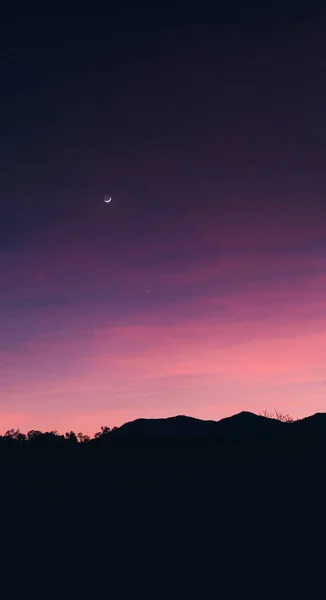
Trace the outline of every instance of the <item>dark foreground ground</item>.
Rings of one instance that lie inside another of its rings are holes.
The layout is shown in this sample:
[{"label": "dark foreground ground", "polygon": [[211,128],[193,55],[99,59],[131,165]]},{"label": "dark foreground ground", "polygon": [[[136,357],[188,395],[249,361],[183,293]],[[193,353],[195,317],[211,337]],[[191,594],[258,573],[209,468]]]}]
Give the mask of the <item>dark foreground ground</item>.
[{"label": "dark foreground ground", "polygon": [[[25,581],[23,571],[43,590],[58,587],[66,590],[67,580],[73,580],[74,594],[90,580],[92,597],[101,594],[124,597],[149,595],[153,597],[248,597],[257,588],[259,597],[295,597],[304,587],[304,579],[311,566],[318,572],[325,560],[324,520],[326,511],[326,439],[323,433],[298,436],[285,434],[257,439],[236,437],[231,439],[201,438],[196,439],[127,437],[119,440],[108,436],[87,444],[42,445],[23,443],[2,444],[0,462],[2,509],[2,544],[5,549],[5,559],[15,571],[19,581]],[[313,577],[307,592],[309,597],[325,597],[312,591]]]}]

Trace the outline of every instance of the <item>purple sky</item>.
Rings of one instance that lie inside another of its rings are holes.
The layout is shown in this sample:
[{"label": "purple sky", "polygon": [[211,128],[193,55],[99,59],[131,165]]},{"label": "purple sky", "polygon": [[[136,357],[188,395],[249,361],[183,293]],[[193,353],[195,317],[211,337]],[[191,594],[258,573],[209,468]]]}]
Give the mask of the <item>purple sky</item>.
[{"label": "purple sky", "polygon": [[[325,410],[326,290],[326,155],[325,18],[307,11],[251,20],[249,14],[235,22],[226,12],[219,25],[206,17],[199,26],[191,11],[175,23],[168,12],[161,20],[148,13],[123,14],[103,23],[92,21],[45,21],[7,24],[2,53],[1,143],[0,302],[0,392],[1,428],[74,430],[92,434],[102,425],[114,426],[138,417],[163,417],[181,413],[215,420],[242,410],[262,411],[266,407],[301,416]],[[112,203],[103,204],[104,194],[112,195]]]}]

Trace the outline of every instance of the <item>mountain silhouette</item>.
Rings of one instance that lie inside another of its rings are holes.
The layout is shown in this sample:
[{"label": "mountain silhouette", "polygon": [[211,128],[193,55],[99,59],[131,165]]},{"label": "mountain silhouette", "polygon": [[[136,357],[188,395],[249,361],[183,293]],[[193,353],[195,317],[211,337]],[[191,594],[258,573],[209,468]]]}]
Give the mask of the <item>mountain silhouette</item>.
[{"label": "mountain silhouette", "polygon": [[214,432],[216,428],[217,422],[213,421],[208,421],[182,415],[178,415],[173,417],[153,419],[138,419],[126,423],[116,430],[116,435],[120,435],[145,436],[149,437],[164,436],[171,437],[169,436],[194,437],[208,435]]},{"label": "mountain silhouette", "polygon": [[257,438],[280,434],[287,425],[275,419],[262,416],[246,411],[243,411],[230,417],[224,418],[219,421],[208,420],[204,420],[182,415],[172,417],[156,419],[139,419],[126,423],[115,431],[116,437],[135,437],[154,438],[161,437],[174,438],[178,437],[183,438],[195,438],[214,437],[223,439],[228,438]]},{"label": "mountain silhouette", "polygon": [[286,424],[276,419],[262,416],[247,411],[243,411],[232,416],[224,418],[216,423],[216,432],[221,435],[230,437],[239,436],[246,438],[255,437],[253,438],[258,438],[275,434],[277,435],[284,431]]},{"label": "mountain silhouette", "polygon": [[289,434],[289,440],[298,441],[302,442],[307,446],[313,446],[322,444],[325,445],[326,441],[326,413],[315,413],[315,414],[304,418],[294,422],[291,426]]},{"label": "mountain silhouette", "polygon": [[321,413],[319,412],[309,416],[296,421],[292,424],[294,429],[299,429],[303,431],[324,430],[326,433],[326,413]]}]

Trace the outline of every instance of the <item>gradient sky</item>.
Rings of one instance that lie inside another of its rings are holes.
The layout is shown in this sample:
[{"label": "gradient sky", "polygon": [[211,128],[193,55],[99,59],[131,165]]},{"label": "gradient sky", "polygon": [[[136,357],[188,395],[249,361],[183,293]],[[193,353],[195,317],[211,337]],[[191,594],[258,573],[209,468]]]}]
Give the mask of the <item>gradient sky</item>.
[{"label": "gradient sky", "polygon": [[[297,3],[297,10],[283,1],[282,10],[220,14],[217,19],[203,8],[200,14],[181,3],[175,10],[116,11],[105,19],[12,18],[2,23],[0,70],[1,99],[0,186],[0,433],[9,428],[94,432],[105,424],[111,427],[139,417],[163,417],[180,414],[216,420],[243,410],[277,409],[299,418],[326,409],[326,20],[319,3]],[[112,196],[111,204],[103,204],[104,193]]]}]

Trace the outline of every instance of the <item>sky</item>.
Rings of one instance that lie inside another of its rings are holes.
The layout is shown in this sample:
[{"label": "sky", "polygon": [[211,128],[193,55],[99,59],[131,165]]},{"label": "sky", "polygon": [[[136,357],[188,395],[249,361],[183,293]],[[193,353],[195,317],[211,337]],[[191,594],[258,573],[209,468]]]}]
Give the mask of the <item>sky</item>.
[{"label": "sky", "polygon": [[[69,19],[50,14],[9,16],[3,20],[0,40],[0,212],[0,434],[11,428],[85,432],[91,435],[103,425],[114,427],[139,417],[166,417],[179,414],[217,420],[244,410],[257,412],[276,409],[300,418],[326,409],[326,112],[326,10],[319,2],[275,3],[270,9],[219,12],[189,3],[170,3],[165,9],[125,6],[103,16],[85,15]],[[108,205],[102,201],[106,193],[113,198]]]}]

